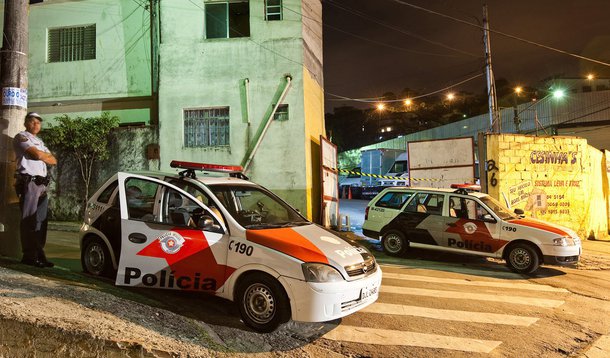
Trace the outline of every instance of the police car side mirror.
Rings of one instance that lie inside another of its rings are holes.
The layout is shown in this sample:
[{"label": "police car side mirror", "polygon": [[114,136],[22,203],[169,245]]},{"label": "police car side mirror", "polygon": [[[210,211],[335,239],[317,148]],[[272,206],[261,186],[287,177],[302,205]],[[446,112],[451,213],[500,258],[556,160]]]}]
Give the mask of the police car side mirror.
[{"label": "police car side mirror", "polygon": [[482,216],[482,221],[491,223],[495,223],[497,222],[495,218],[490,214],[486,214]]},{"label": "police car side mirror", "polygon": [[524,210],[523,210],[519,208],[515,208],[514,211],[515,214],[520,215],[524,215]]},{"label": "police car side mirror", "polygon": [[201,230],[223,234],[224,232],[220,226],[220,225],[215,224],[215,223],[212,217],[207,215],[203,215],[198,221],[197,225]]}]

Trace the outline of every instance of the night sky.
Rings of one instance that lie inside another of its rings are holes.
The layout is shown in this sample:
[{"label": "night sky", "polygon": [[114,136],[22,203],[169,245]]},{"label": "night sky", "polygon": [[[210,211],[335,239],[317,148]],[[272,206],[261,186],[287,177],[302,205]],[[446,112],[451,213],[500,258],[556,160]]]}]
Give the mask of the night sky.
[{"label": "night sky", "polygon": [[[406,87],[421,93],[428,93],[459,82],[484,71],[484,51],[482,30],[400,4],[393,0],[323,0],[324,35],[324,69],[327,113],[339,105],[363,106],[355,102],[334,101],[328,92],[352,98],[377,97],[388,91],[398,93]],[[491,29],[604,62],[610,62],[610,0],[404,0],[407,2],[469,22],[482,24],[483,4],[487,3]],[[552,76],[583,77],[591,71],[598,77],[610,78],[610,67],[598,65],[492,33],[491,38],[492,63],[496,79],[505,78],[511,83],[534,86],[541,80]],[[481,93],[487,85],[483,76],[453,89]],[[360,37],[349,36],[346,32]]]}]

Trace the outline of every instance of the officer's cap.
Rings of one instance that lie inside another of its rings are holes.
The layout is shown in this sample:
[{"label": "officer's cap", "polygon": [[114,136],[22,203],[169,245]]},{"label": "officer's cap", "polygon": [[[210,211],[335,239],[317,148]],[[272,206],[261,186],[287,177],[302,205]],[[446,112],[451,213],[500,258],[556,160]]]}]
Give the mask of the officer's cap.
[{"label": "officer's cap", "polygon": [[36,118],[40,121],[43,121],[42,117],[37,113],[35,112],[29,112],[28,114],[27,112],[25,119],[27,119],[31,117]]}]

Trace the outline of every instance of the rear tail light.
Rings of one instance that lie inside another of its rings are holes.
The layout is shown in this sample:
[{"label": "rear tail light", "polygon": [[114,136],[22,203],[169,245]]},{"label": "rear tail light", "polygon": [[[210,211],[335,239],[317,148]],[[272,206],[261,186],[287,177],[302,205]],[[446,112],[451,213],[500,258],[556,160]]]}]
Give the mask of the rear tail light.
[{"label": "rear tail light", "polygon": [[369,207],[367,206],[365,210],[365,220],[366,220],[368,219]]}]

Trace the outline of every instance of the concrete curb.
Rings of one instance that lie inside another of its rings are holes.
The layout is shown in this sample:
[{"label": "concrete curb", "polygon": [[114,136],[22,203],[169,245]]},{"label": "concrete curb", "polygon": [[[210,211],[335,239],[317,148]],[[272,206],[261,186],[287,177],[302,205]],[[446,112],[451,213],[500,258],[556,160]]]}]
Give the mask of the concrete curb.
[{"label": "concrete curb", "polygon": [[62,231],[77,232],[79,231],[82,224],[81,222],[57,221],[52,221],[48,222],[48,230],[57,231]]}]

